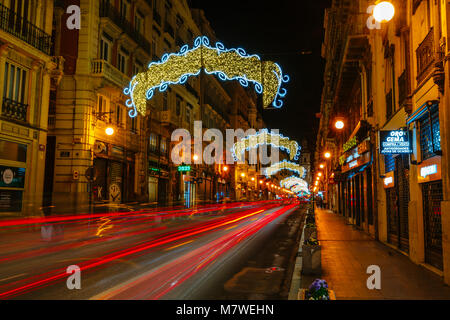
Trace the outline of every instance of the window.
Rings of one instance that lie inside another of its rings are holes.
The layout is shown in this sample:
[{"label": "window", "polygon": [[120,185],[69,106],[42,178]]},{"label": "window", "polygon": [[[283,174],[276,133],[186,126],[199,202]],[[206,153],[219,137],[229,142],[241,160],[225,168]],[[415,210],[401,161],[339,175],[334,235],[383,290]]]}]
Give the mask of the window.
[{"label": "window", "polygon": [[157,143],[158,137],[155,133],[151,133],[149,139],[149,151],[152,152],[156,152],[157,150]]},{"label": "window", "polygon": [[122,109],[120,105],[118,103],[116,106],[116,123],[119,125],[123,124],[122,123]]},{"label": "window", "polygon": [[176,116],[179,117],[181,113],[181,106],[182,100],[177,94],[176,101]]},{"label": "window", "polygon": [[434,103],[428,110],[423,117],[419,119],[420,139],[420,146],[422,157],[422,161],[432,157],[436,155],[441,151],[440,136],[439,111],[439,105]]},{"label": "window", "polygon": [[118,57],[118,62],[117,66],[118,68],[122,73],[127,74],[128,55],[126,51],[125,53],[125,50],[121,48],[121,50],[119,50]]},{"label": "window", "polygon": [[121,18],[127,20],[128,13],[128,9],[129,1],[127,0],[119,0],[119,11]]},{"label": "window", "polygon": [[4,97],[13,101],[23,103],[21,104],[26,104],[27,100],[27,81],[28,71],[22,67],[6,62],[5,66],[4,83]]},{"label": "window", "polygon": [[145,33],[144,28],[144,15],[138,10],[137,9],[135,16],[135,27],[136,31],[140,34],[144,34]]},{"label": "window", "polygon": [[385,173],[390,172],[395,170],[395,159],[393,155],[386,154],[385,156],[384,154],[385,168]]},{"label": "window", "polygon": [[143,70],[143,65],[139,60],[135,60],[135,63],[133,65],[133,75],[135,75],[139,73]]},{"label": "window", "polygon": [[167,139],[162,137],[161,136],[160,146],[160,150],[161,154],[167,154]]},{"label": "window", "polygon": [[138,118],[137,116],[132,118],[131,119],[131,126],[130,131],[133,133],[137,133],[138,129],[138,121],[137,123]]},{"label": "window", "polygon": [[[158,54],[158,51],[157,38],[155,34],[155,32],[153,32],[152,37],[152,52],[154,56]],[[155,30],[154,28],[153,30]]]},{"label": "window", "polygon": [[163,94],[163,102],[162,109],[163,111],[167,111],[168,109],[168,95],[166,90]]},{"label": "window", "polygon": [[100,95],[98,96],[97,111],[97,118],[102,119],[100,120],[106,121],[107,103],[107,102],[106,98]]},{"label": "window", "polygon": [[188,103],[188,108],[186,108],[186,122],[190,124],[191,122],[191,112],[192,106],[189,104]]},{"label": "window", "polygon": [[112,46],[112,42],[107,39],[106,37],[102,37],[100,41],[100,59],[110,62],[111,53],[110,52]]}]

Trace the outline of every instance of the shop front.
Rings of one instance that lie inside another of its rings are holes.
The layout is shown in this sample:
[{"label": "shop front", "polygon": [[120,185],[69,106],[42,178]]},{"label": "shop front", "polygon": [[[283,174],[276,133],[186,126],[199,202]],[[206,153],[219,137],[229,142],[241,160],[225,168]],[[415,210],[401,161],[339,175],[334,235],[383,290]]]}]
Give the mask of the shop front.
[{"label": "shop front", "polygon": [[95,178],[93,184],[93,201],[99,203],[121,203],[135,200],[136,197],[134,188],[135,184],[135,154],[128,152],[122,147],[97,141],[95,145],[94,158],[93,163]]},{"label": "shop front", "polygon": [[442,213],[441,203],[443,200],[443,189],[441,168],[442,158],[439,113],[439,105],[438,101],[432,100],[425,103],[412,114],[407,120],[407,124],[415,134],[415,147],[412,161],[417,167],[417,174],[416,178],[422,198],[421,200],[423,228],[424,262],[440,270],[443,270],[443,257],[442,234]]},{"label": "shop front", "polygon": [[335,172],[334,180],[340,183],[336,189],[339,195],[340,202],[337,205],[349,222],[372,234],[373,230],[373,199],[372,176],[372,155],[370,138],[368,137],[356,146],[347,150],[339,159],[341,167],[340,172]]}]

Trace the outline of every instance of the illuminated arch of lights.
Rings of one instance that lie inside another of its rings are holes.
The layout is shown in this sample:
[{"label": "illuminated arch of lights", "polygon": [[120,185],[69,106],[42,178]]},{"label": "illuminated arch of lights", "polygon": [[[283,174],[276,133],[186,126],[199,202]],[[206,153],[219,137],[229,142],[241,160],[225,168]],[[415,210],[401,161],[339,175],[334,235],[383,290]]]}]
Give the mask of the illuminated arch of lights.
[{"label": "illuminated arch of lights", "polygon": [[231,49],[226,49],[222,43],[218,42],[214,46],[210,46],[209,38],[202,36],[195,39],[193,48],[189,49],[188,45],[183,45],[178,53],[164,54],[159,62],[150,62],[147,71],[139,73],[133,77],[128,86],[124,90],[124,94],[130,97],[126,102],[126,106],[132,109],[128,112],[130,117],[135,117],[139,113],[145,116],[146,108],[146,101],[152,98],[157,88],[162,93],[171,85],[184,84],[190,76],[198,76],[202,69],[208,74],[214,74],[222,80],[237,80],[243,87],[247,87],[250,83],[254,84],[256,92],[263,95],[263,103],[265,107],[271,105],[276,108],[281,108],[283,104],[281,98],[285,97],[287,90],[281,86],[289,80],[289,76],[283,74],[280,66],[276,63],[269,61],[262,61],[258,55],[248,55],[243,48]]},{"label": "illuminated arch of lights", "polygon": [[309,194],[309,193],[308,189],[303,186],[296,184],[298,185],[293,186],[290,190],[295,193],[298,193]]},{"label": "illuminated arch of lights", "polygon": [[290,155],[290,159],[298,160],[298,156],[300,155],[300,150],[301,148],[296,141],[292,140],[280,134],[269,133],[267,129],[262,129],[258,133],[254,135],[250,135],[242,139],[234,144],[231,150],[232,154],[236,161],[241,160],[241,156],[244,152],[257,147],[261,145],[269,145],[280,148],[280,149],[286,151]]},{"label": "illuminated arch of lights", "polygon": [[304,177],[306,172],[305,168],[295,163],[287,161],[288,160],[284,160],[281,162],[276,163],[269,167],[264,169],[264,170],[266,177],[269,177],[273,175],[282,170],[289,170],[296,173],[301,177]]},{"label": "illuminated arch of lights", "polygon": [[280,181],[280,185],[281,187],[289,189],[296,185],[298,185],[308,188],[308,183],[304,180],[296,176],[291,176],[289,177],[284,179]]}]

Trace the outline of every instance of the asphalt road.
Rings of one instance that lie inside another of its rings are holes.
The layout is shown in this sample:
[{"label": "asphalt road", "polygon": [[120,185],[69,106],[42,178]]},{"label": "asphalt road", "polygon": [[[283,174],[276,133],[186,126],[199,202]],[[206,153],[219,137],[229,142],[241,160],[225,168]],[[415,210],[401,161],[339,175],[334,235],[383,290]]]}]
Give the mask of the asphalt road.
[{"label": "asphalt road", "polygon": [[[247,257],[266,254],[264,248],[279,226],[299,207],[298,203],[272,202],[237,203],[203,206],[192,209],[143,209],[127,212],[108,212],[100,214],[0,221],[0,299],[203,299],[220,297],[219,292]],[[66,272],[69,266],[79,266],[81,289],[68,289],[67,282],[72,283],[73,275]]]}]

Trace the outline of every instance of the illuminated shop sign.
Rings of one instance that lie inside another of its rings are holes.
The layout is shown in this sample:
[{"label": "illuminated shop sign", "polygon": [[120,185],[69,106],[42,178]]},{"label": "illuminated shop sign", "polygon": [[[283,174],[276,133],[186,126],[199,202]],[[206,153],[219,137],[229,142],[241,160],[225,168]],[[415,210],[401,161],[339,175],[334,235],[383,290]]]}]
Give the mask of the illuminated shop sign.
[{"label": "illuminated shop sign", "polygon": [[394,176],[394,172],[392,171],[387,173],[384,179],[383,180],[384,188],[391,188],[395,186]]},{"label": "illuminated shop sign", "polygon": [[433,165],[427,166],[420,169],[420,173],[421,177],[425,178],[430,175],[435,174],[438,172],[437,165],[435,164]]},{"label": "illuminated shop sign", "polygon": [[384,130],[379,132],[380,138],[380,154],[407,154],[412,153],[411,142],[409,136],[408,131],[404,130],[394,130],[384,131]]},{"label": "illuminated shop sign", "polygon": [[442,179],[441,172],[441,158],[440,156],[436,156],[425,160],[420,164],[418,166],[418,172],[417,174],[419,183],[423,183],[428,182],[440,180]]},{"label": "illuminated shop sign", "polygon": [[183,165],[185,166],[178,166],[178,172],[189,172],[191,171],[191,167],[187,165]]}]

